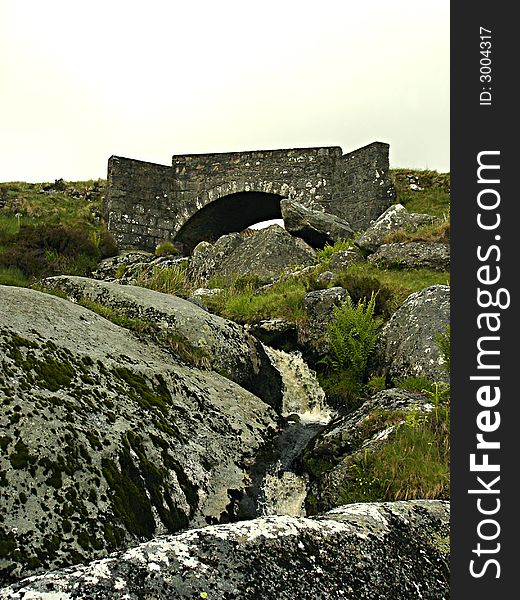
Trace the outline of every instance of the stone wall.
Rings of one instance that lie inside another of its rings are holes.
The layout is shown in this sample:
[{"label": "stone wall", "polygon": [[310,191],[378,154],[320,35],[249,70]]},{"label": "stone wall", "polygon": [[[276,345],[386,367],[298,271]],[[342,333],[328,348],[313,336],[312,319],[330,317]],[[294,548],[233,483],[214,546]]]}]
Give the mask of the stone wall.
[{"label": "stone wall", "polygon": [[334,191],[331,203],[325,206],[326,211],[343,218],[349,222],[354,230],[365,230],[372,221],[379,217],[392,202],[395,197],[395,191],[388,178],[389,162],[389,144],[375,142],[352,152],[341,156],[337,162],[334,183]]},{"label": "stone wall", "polygon": [[113,233],[120,248],[132,247],[153,250],[158,242],[171,239],[174,220],[172,185],[172,171],[171,167],[119,157],[111,157],[108,164],[107,193],[105,204],[105,216],[109,230]]},{"label": "stone wall", "polygon": [[291,198],[308,206],[330,212],[350,222],[357,228],[364,228],[390,204],[391,186],[387,178],[388,166],[388,144],[375,143],[344,156],[340,147],[328,147],[173,156],[171,167],[119,157],[111,157],[108,166],[108,186],[106,208],[109,229],[113,232],[121,248],[135,247],[151,250],[163,240],[177,241],[188,252],[201,240],[214,241],[223,234],[244,229],[257,222],[281,217],[280,202],[281,198]]}]

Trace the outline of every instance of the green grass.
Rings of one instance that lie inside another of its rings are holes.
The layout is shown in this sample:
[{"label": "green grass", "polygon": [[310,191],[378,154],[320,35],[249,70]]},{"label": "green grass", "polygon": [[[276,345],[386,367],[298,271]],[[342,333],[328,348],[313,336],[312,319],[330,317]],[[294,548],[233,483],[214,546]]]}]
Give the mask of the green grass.
[{"label": "green grass", "polygon": [[210,310],[224,317],[242,324],[247,323],[255,323],[265,319],[276,318],[285,319],[294,322],[305,318],[303,307],[303,298],[308,291],[304,282],[296,279],[277,282],[263,291],[256,289],[251,285],[247,285],[243,288],[240,284],[238,289],[232,286],[224,289],[220,294],[205,298],[205,302]]},{"label": "green grass", "polygon": [[14,286],[23,287],[28,287],[31,282],[31,278],[27,277],[23,272],[18,269],[14,267],[0,267],[0,285]]},{"label": "green grass", "polygon": [[361,275],[376,278],[381,284],[385,284],[392,288],[401,301],[400,303],[405,300],[408,295],[432,285],[449,285],[450,279],[450,273],[434,271],[426,269],[403,270],[390,270],[382,269],[369,263],[361,263],[353,265],[348,269],[347,273],[354,275]]},{"label": "green grass", "polygon": [[165,267],[154,266],[151,272],[147,270],[142,272],[138,277],[136,281],[137,285],[156,291],[170,294],[182,297],[188,297],[191,290],[191,287],[187,281],[185,264],[184,266],[175,266],[164,268]]},{"label": "green grass", "polygon": [[[391,169],[389,175],[397,193],[397,197],[396,202],[403,204],[408,211],[429,214],[440,217],[449,215],[450,207],[450,174],[426,170],[395,169]],[[413,182],[423,189],[417,190],[413,190],[410,185],[410,177],[414,177]]]},{"label": "green grass", "polygon": [[339,491],[339,503],[405,500],[417,498],[436,499],[448,499],[450,488],[450,469],[449,420],[450,412],[448,406],[439,406],[430,413],[412,412],[407,415],[403,423],[398,426],[392,439],[375,451],[367,451],[351,465],[352,476],[349,484]]},{"label": "green grass", "polygon": [[102,218],[105,180],[91,180],[82,182],[63,182],[54,189],[44,190],[50,185],[15,182],[0,184],[0,193],[3,205],[0,212],[0,282],[12,285],[31,285],[41,277],[57,274],[88,275],[97,266],[99,258],[110,256],[117,252],[114,241],[108,233]]},{"label": "green grass", "polygon": [[1,216],[20,214],[20,224],[60,224],[72,226],[85,226],[90,230],[95,230],[99,228],[99,223],[95,215],[101,214],[103,197],[106,181],[100,179],[77,182],[66,182],[64,190],[59,191],[41,192],[46,183],[34,183],[18,182],[0,183],[0,187],[7,190],[6,207],[0,211]]}]

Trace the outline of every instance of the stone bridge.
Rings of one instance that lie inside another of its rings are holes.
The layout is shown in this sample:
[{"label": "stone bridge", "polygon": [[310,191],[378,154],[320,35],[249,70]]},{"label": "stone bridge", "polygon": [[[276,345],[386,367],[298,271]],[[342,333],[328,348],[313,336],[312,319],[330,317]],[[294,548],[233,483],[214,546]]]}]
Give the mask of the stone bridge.
[{"label": "stone bridge", "polygon": [[388,207],[395,195],[388,178],[388,144],[376,142],[345,155],[340,147],[327,147],[173,156],[172,167],[114,156],[108,160],[108,184],[105,208],[108,226],[121,248],[139,248],[153,251],[158,243],[169,240],[189,253],[201,240],[214,241],[224,234],[245,229],[256,223],[281,217],[280,199],[290,198],[312,208],[336,215],[349,222],[354,229],[364,229]]}]

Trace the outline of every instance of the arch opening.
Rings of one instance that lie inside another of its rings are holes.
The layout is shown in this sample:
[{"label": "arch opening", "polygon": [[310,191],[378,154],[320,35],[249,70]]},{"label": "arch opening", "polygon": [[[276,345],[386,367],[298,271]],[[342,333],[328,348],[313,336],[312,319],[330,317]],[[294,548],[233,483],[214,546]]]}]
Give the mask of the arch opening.
[{"label": "arch opening", "polygon": [[239,232],[253,225],[276,219],[282,219],[280,204],[282,195],[264,192],[251,191],[249,192],[239,192],[223,196],[204,206],[188,219],[175,236],[174,241],[182,246],[183,252],[190,253],[197,244],[201,241],[215,242],[220,236],[234,232]]}]

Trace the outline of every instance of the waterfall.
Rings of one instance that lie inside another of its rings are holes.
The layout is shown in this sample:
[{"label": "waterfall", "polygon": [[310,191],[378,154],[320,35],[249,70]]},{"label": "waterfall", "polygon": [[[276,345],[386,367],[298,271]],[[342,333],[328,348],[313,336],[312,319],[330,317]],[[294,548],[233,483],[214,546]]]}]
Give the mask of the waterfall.
[{"label": "waterfall", "polygon": [[333,410],[327,405],[325,394],[318,381],[315,374],[308,366],[298,352],[290,353],[265,347],[266,352],[282,377],[283,390],[282,417],[296,417],[288,420],[288,424],[278,436],[273,444],[277,460],[267,466],[262,478],[257,499],[257,514],[262,515],[278,515],[305,516],[304,504],[308,488],[308,479],[306,475],[299,475],[292,470],[294,463],[311,440],[329,423],[333,416]]},{"label": "waterfall", "polygon": [[301,421],[327,423],[331,420],[333,411],[326,403],[325,394],[318,381],[314,372],[307,365],[299,352],[289,353],[264,346],[266,351],[274,366],[281,373],[283,384],[283,403],[282,416],[297,414]]}]

